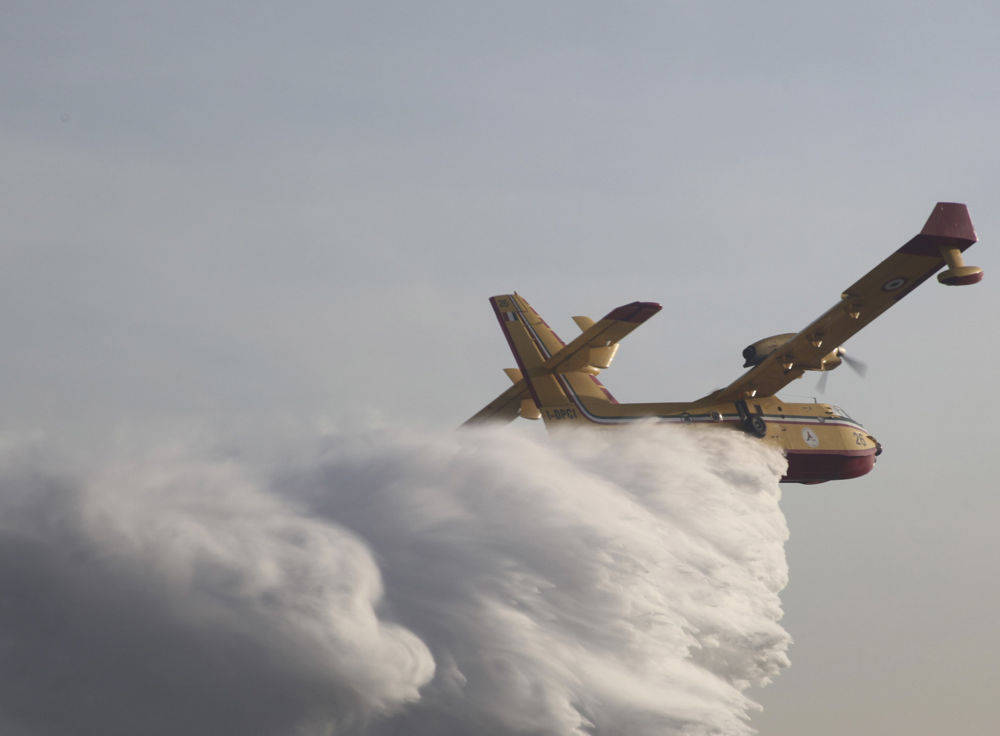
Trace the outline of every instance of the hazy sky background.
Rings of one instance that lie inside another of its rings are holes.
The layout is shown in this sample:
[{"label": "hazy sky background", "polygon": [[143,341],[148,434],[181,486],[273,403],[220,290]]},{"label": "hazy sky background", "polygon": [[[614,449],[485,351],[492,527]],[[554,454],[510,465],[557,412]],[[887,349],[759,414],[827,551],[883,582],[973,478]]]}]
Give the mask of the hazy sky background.
[{"label": "hazy sky background", "polygon": [[[513,363],[485,299],[516,288],[561,332],[573,335],[572,314],[599,315],[635,298],[661,302],[665,310],[625,343],[605,382],[622,401],[680,400],[698,397],[739,375],[742,347],[763,336],[799,329],[834,302],[842,289],[917,232],[937,200],[968,202],[981,242],[967,256],[988,275],[975,289],[946,289],[931,281],[846,346],[871,365],[866,382],[838,370],[826,394],[862,421],[887,448],[874,473],[857,481],[785,488],[791,582],[783,596],[793,667],[757,696],[766,708],[753,722],[765,734],[993,732],[1000,716],[998,498],[990,456],[997,444],[995,374],[1000,146],[1000,7],[990,2],[742,3],[402,3],[215,3],[6,3],[0,17],[0,207],[0,326],[7,348],[0,369],[1,428],[10,435],[42,434],[59,446],[94,449],[120,434],[197,421],[265,426],[296,420],[456,426],[506,386],[500,369]],[[815,380],[809,376],[781,395],[810,395]],[[541,432],[521,421],[510,432]]]}]

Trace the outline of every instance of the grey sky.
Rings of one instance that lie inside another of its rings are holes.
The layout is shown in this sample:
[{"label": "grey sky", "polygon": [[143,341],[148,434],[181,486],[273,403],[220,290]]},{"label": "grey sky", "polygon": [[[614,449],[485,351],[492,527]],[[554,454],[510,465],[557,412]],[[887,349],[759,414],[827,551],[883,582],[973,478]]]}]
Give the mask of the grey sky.
[{"label": "grey sky", "polygon": [[[996,425],[996,235],[999,231],[1000,8],[989,2],[789,3],[506,3],[495,9],[469,3],[305,3],[292,9],[260,3],[8,3],[0,21],[0,207],[0,326],[8,349],[0,367],[1,428],[12,435],[41,431],[58,443],[90,447],[121,428],[203,418],[266,424],[297,416],[341,420],[374,414],[400,424],[456,425],[504,388],[510,358],[485,299],[516,287],[560,332],[573,333],[570,314],[602,314],[632,299],[659,300],[665,310],[625,343],[606,382],[620,400],[677,400],[698,397],[736,377],[742,347],[765,335],[797,329],[830,305],[842,289],[915,233],[938,200],[967,201],[982,242],[968,256],[988,274],[976,289],[922,288],[846,346],[872,365],[867,382],[837,371],[827,395],[853,412],[887,447],[875,472],[860,481],[785,489],[791,582],[784,596],[793,667],[760,695],[766,710],[754,721],[765,734],[992,732],[997,719],[998,559],[995,530],[1000,508],[987,455],[1000,438]],[[811,393],[809,377],[784,395]]]}]

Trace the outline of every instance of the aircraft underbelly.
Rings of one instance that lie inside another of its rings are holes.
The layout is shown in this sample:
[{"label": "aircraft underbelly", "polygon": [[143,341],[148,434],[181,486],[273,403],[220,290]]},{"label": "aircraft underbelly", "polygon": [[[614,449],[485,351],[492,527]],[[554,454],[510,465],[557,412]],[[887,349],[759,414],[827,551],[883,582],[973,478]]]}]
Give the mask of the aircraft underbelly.
[{"label": "aircraft underbelly", "polygon": [[876,448],[853,450],[785,450],[788,461],[788,470],[780,482],[814,483],[855,478],[867,474],[875,466]]}]

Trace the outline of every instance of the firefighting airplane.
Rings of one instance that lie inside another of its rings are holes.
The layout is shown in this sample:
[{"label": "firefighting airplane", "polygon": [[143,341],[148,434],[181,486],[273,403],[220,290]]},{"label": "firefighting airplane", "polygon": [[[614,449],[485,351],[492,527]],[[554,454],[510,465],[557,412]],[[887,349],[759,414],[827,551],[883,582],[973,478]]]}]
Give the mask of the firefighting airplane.
[{"label": "firefighting airplane", "polygon": [[662,309],[654,302],[635,302],[616,308],[596,323],[588,317],[573,317],[583,333],[566,345],[520,294],[493,296],[490,301],[519,368],[503,369],[514,384],[467,421],[463,426],[492,421],[512,421],[516,416],[544,420],[548,429],[562,425],[619,425],[650,418],[663,422],[700,423],[742,430],[784,450],[789,464],[783,482],[815,483],[859,477],[871,471],[882,447],[866,429],[835,406],[818,403],[787,403],[774,394],[807,371],[830,371],[847,359],[842,344],[945,265],[937,280],[944,285],[960,286],[977,283],[984,277],[981,268],[964,265],[962,252],[978,240],[965,204],[937,203],[922,231],[842,293],[836,304],[796,334],[781,334],[757,341],[742,351],[748,371],[725,387],[691,402],[619,404],[596,376],[611,363],[621,339]]}]

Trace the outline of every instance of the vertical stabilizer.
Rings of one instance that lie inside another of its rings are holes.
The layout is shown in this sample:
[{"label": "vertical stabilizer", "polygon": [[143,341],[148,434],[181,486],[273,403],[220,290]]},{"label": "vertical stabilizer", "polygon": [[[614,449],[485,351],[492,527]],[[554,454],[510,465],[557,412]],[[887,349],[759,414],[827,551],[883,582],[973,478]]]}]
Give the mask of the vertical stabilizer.
[{"label": "vertical stabilizer", "polygon": [[543,368],[547,355],[542,355],[547,346],[536,342],[540,334],[529,321],[529,317],[518,303],[516,295],[501,295],[492,297],[490,301],[523,377],[528,385],[531,395],[539,409],[568,404],[568,398],[561,388],[555,376]]}]

